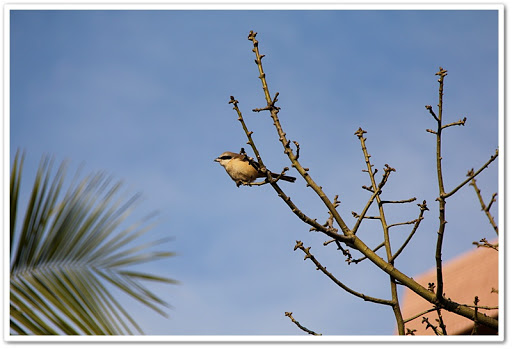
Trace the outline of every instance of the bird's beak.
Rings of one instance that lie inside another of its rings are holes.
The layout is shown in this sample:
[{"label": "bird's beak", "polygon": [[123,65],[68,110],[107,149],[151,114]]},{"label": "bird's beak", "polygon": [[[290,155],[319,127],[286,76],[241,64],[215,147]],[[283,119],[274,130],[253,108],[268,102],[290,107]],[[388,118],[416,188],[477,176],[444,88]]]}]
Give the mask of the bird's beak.
[{"label": "bird's beak", "polygon": [[220,160],[221,159],[218,158],[214,159],[214,162],[220,162]]}]

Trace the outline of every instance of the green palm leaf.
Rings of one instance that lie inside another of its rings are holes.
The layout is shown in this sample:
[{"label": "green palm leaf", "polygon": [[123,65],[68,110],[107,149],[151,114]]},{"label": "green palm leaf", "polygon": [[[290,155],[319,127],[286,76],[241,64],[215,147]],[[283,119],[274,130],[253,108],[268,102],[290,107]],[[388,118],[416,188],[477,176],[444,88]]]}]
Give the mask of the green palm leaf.
[{"label": "green palm leaf", "polygon": [[24,216],[19,223],[18,203],[24,156],[17,151],[11,171],[10,190],[10,242],[11,264],[10,293],[10,322],[11,334],[27,334],[108,335],[142,333],[141,328],[116,299],[116,294],[121,291],[164,316],[169,305],[147,288],[142,282],[148,281],[176,283],[173,279],[126,268],[172,256],[175,253],[156,251],[155,247],[162,244],[162,240],[140,244],[138,240],[151,228],[146,219],[125,227],[126,220],[132,212],[138,196],[126,200],[118,195],[122,184],[114,182],[102,173],[95,174],[80,180],[76,176],[67,191],[62,194],[66,168],[64,162],[52,177],[53,161],[44,156],[41,161]]}]

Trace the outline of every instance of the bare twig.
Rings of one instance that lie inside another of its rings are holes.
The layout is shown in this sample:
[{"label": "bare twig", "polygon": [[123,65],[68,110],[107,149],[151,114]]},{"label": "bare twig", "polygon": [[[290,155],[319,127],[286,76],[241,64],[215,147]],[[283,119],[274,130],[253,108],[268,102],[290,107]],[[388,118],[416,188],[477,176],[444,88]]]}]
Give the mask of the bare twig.
[{"label": "bare twig", "polygon": [[238,109],[238,104],[239,102],[232,96],[230,96],[230,99],[229,104],[233,104],[233,109],[237,112],[238,116],[238,119],[240,122],[248,139],[247,145],[248,143],[251,147],[257,159],[260,166],[261,167],[265,167],[259,153],[258,149],[257,149],[253,140],[252,137],[253,132],[248,130],[248,129],[245,123],[241,112],[239,108]]},{"label": "bare twig", "polygon": [[492,196],[492,197],[488,205],[486,206],[485,211],[489,211],[491,207],[491,206],[495,201],[496,203],[496,199],[497,193],[494,193]]},{"label": "bare twig", "polygon": [[[471,335],[477,335],[478,333],[478,322],[474,321],[474,324]],[[478,296],[475,296],[474,300],[475,312],[475,313],[478,312],[478,306],[479,300]]]},{"label": "bare twig", "polygon": [[[490,212],[490,209],[492,205],[496,200],[497,193],[494,193],[488,205],[486,206],[484,202],[482,197],[481,192],[476,183],[476,179],[474,177],[469,185],[474,187],[476,193],[478,198],[481,205],[482,210],[484,211],[489,221],[496,233],[496,234],[500,233],[498,231],[498,227],[495,222],[493,217]],[[472,169],[468,172],[467,176],[471,176],[474,175],[474,170]]]},{"label": "bare twig", "polygon": [[498,243],[494,244],[489,243],[487,240],[488,239],[483,238],[478,242],[473,242],[472,244],[477,246],[477,248],[482,247],[490,248],[495,250],[498,251]]},{"label": "bare twig", "polygon": [[409,199],[403,200],[395,200],[397,201],[383,200],[381,202],[382,204],[395,203],[409,203],[414,201],[418,198],[414,197]]},{"label": "bare twig", "polygon": [[389,228],[402,225],[408,225],[417,223],[423,218],[419,219],[420,218],[416,219],[415,219],[411,221],[396,223],[388,225],[388,229]]},{"label": "bare twig", "polygon": [[374,201],[376,197],[379,193],[381,191],[374,191],[360,214],[353,212],[352,213],[354,217],[359,217],[354,226],[352,230],[354,234],[356,234],[363,220],[365,215]]},{"label": "bare twig", "polygon": [[438,319],[437,320],[441,329],[443,335],[447,335],[446,326],[444,323],[441,312],[441,309],[437,308],[436,309],[438,315]]},{"label": "bare twig", "polygon": [[412,329],[406,328],[406,331],[407,329],[406,335],[415,335],[416,330],[417,331],[416,329]]},{"label": "bare twig", "polygon": [[309,334],[317,336],[321,336],[322,335],[321,333],[317,333],[311,330],[310,330],[302,325],[296,320],[294,318],[292,315],[292,312],[285,312],[285,316],[289,317],[291,321],[295,324],[303,331]]},{"label": "bare twig", "polygon": [[499,306],[482,306],[478,305],[460,304],[469,308],[475,308],[487,310],[495,310],[499,309]]},{"label": "bare twig", "polygon": [[382,218],[379,216],[361,216],[355,212],[352,212],[353,217],[355,218],[359,218],[373,220],[379,220]]},{"label": "bare twig", "polygon": [[337,285],[349,293],[355,296],[363,299],[363,300],[375,303],[389,305],[393,305],[394,303],[393,301],[371,297],[353,290],[341,282],[324,267],[310,252],[310,247],[304,247],[302,241],[296,241],[296,246],[295,244],[294,250],[301,249],[305,254],[304,260],[309,259],[315,264],[318,270],[320,270],[327,276]]},{"label": "bare twig", "polygon": [[352,257],[350,253],[349,249],[344,249],[341,245],[339,241],[335,241],[338,250],[342,251],[343,255],[347,257],[346,260],[346,262],[350,265],[352,261]]},{"label": "bare twig", "polygon": [[429,210],[426,204],[426,203],[425,199],[422,204],[417,204],[420,208],[420,213],[418,218],[411,232],[400,248],[397,250],[391,259],[393,261],[397,258],[410,241],[417,230],[423,218],[424,211],[425,211]]},{"label": "bare twig", "polygon": [[441,127],[442,129],[453,126],[464,126],[467,119],[465,116],[463,119],[449,124],[444,125]]},{"label": "bare twig", "polygon": [[438,308],[434,307],[433,308],[423,311],[409,318],[404,320],[404,323],[406,323],[416,319],[417,318],[421,316],[431,312],[436,311],[436,309]]},{"label": "bare twig", "polygon": [[431,328],[435,334],[436,335],[441,335],[441,333],[437,328],[437,326],[432,325],[427,317],[423,317],[422,322],[422,323],[426,323],[426,329]]},{"label": "bare twig", "polygon": [[425,108],[427,109],[437,122],[440,122],[439,118],[437,116],[433,110],[431,105],[426,105]]},{"label": "bare twig", "polygon": [[448,198],[454,194],[465,185],[474,178],[492,163],[498,156],[498,149],[496,149],[495,154],[491,156],[489,160],[477,171],[475,172],[464,181],[456,187],[450,192],[443,195],[444,198]]}]

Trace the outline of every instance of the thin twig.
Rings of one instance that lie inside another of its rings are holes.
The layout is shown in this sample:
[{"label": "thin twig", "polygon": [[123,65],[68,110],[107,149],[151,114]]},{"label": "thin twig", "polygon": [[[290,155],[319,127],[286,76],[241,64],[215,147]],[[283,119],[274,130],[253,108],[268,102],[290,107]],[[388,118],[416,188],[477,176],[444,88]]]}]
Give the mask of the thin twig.
[{"label": "thin twig", "polygon": [[395,203],[395,204],[400,203],[409,203],[414,201],[418,198],[414,197],[409,199],[403,200],[395,200],[397,201],[383,200],[381,202],[382,204]]},{"label": "thin twig", "polygon": [[433,308],[423,311],[409,318],[404,320],[404,323],[406,323],[416,319],[417,318],[421,316],[431,312],[436,311],[437,307],[433,307]]},{"label": "thin twig", "polygon": [[495,193],[492,196],[492,197],[488,205],[486,206],[485,211],[489,211],[491,207],[491,206],[495,201],[496,203],[496,196],[499,194]]},{"label": "thin twig", "polygon": [[422,322],[422,323],[426,323],[426,329],[431,328],[435,334],[437,336],[441,334],[439,330],[438,331],[437,326],[432,325],[427,317],[423,317]]},{"label": "thin twig", "polygon": [[426,108],[434,118],[435,120],[439,122],[440,121],[439,119],[433,110],[431,105],[427,105],[425,106]]},{"label": "thin twig", "polygon": [[407,332],[406,331],[406,335],[415,335],[415,331],[416,333],[417,331],[416,329],[412,329],[406,328]]},{"label": "thin twig", "polygon": [[444,125],[441,127],[442,129],[447,128],[453,126],[464,126],[467,119],[465,116],[463,119],[449,124]]},{"label": "thin twig", "polygon": [[477,171],[472,175],[456,187],[450,192],[443,195],[444,198],[448,198],[454,194],[465,185],[474,178],[492,163],[498,156],[498,149],[496,149],[495,154],[491,156],[489,160]]},{"label": "thin twig", "polygon": [[443,335],[447,335],[446,326],[443,320],[441,312],[441,309],[437,308],[436,310],[438,315],[438,319],[439,325],[441,329]]},{"label": "thin twig", "polygon": [[465,306],[469,308],[476,308],[486,310],[495,310],[499,309],[499,306],[484,306],[476,305],[462,304],[460,305]]},{"label": "thin twig", "polygon": [[238,116],[238,120],[239,120],[248,139],[247,145],[248,143],[251,147],[257,159],[260,166],[261,167],[265,167],[259,153],[258,149],[257,149],[253,140],[252,137],[253,132],[248,130],[240,110],[238,107],[238,103],[240,103],[232,96],[230,96],[230,99],[229,104],[233,104],[233,109],[237,112]]},{"label": "thin twig", "polygon": [[[376,191],[372,193],[372,195],[367,202],[360,215],[357,216],[359,217],[354,226],[352,230],[353,233],[356,234],[359,227],[363,220],[365,215],[374,201],[376,197],[379,193],[381,191]],[[351,213],[354,214],[354,213],[355,212]]]},{"label": "thin twig", "polygon": [[292,315],[292,312],[285,312],[285,316],[289,317],[292,322],[300,328],[300,329],[309,334],[317,336],[321,336],[322,335],[321,333],[317,333],[311,330],[310,330],[302,325],[296,320],[294,318]]},{"label": "thin twig", "polygon": [[418,223],[418,220],[420,219],[413,219],[415,220],[404,222],[396,223],[388,225],[388,229],[389,228],[402,225],[408,225]]},{"label": "thin twig", "polygon": [[424,211],[425,211],[429,210],[426,204],[426,203],[425,199],[422,204],[417,204],[420,208],[420,213],[418,218],[411,232],[400,248],[397,250],[391,259],[391,261],[393,261],[397,258],[407,245],[417,230],[423,218]]},{"label": "thin twig", "polygon": [[[478,333],[478,322],[474,321],[474,325],[472,330],[471,335],[477,335]],[[475,312],[476,314],[478,311],[478,306],[479,300],[478,296],[475,296],[474,300]]]},{"label": "thin twig", "polygon": [[[474,177],[469,185],[474,187],[476,193],[482,208],[494,230],[495,230],[496,234],[499,234],[498,229],[498,227],[495,222],[493,217],[490,212],[491,205],[495,202],[496,202],[496,199],[497,193],[494,193],[488,205],[486,206],[484,202],[482,197],[481,192],[476,183],[476,179]],[[467,176],[472,176],[474,173],[473,169],[469,171],[468,172]]]},{"label": "thin twig", "polygon": [[310,247],[305,248],[302,241],[296,241],[296,246],[295,244],[294,250],[301,249],[305,254],[304,260],[309,259],[315,264],[318,270],[320,270],[327,276],[337,285],[349,293],[366,301],[382,304],[389,305],[393,305],[394,301],[371,297],[353,290],[344,284],[340,281],[325,268],[310,252]]},{"label": "thin twig", "polygon": [[495,250],[498,251],[498,243],[494,244],[489,243],[487,240],[488,239],[483,238],[478,242],[473,242],[472,244],[477,246],[477,248],[482,247],[490,248]]}]

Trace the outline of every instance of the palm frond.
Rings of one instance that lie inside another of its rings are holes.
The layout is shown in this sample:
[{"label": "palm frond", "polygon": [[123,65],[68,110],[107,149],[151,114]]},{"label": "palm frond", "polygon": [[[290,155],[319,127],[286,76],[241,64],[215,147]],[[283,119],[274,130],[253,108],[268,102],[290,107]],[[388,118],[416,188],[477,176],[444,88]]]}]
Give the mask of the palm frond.
[{"label": "palm frond", "polygon": [[[142,243],[137,242],[152,227],[145,219],[125,227],[127,219],[133,211],[138,195],[125,199],[119,196],[121,185],[102,173],[90,175],[79,181],[75,178],[66,192],[62,194],[67,164],[61,164],[55,175],[51,175],[54,161],[47,157],[42,158],[23,219],[18,208],[20,188],[24,157],[18,150],[12,165],[10,187],[11,228],[10,235],[11,266],[10,301],[11,334],[70,334],[104,335],[142,333],[141,328],[118,301],[116,295],[122,292],[146,306],[165,316],[169,305],[147,288],[141,281],[155,281],[171,284],[177,281],[167,277],[126,269],[140,264],[174,256],[171,252],[154,250],[162,241]],[[19,219],[23,221],[19,229],[17,224]]]}]

